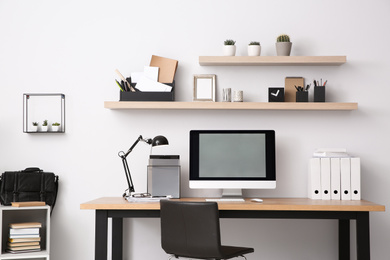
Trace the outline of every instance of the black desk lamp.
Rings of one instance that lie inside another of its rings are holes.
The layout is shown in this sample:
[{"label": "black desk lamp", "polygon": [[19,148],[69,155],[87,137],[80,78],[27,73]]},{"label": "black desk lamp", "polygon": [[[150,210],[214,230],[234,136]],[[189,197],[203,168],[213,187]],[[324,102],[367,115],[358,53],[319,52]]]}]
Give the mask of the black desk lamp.
[{"label": "black desk lamp", "polygon": [[[150,145],[152,145],[152,147],[162,145],[169,145],[168,141],[166,137],[160,135],[155,137],[152,139],[144,139],[141,134],[136,141],[134,143],[128,150],[126,153],[122,151],[118,152],[118,156],[122,158],[122,161],[128,185],[129,188],[127,189],[129,193],[131,196],[131,192],[135,192],[135,191],[131,176],[126,157],[130,154],[136,145],[141,141],[142,141]],[[143,197],[149,195],[147,194],[139,194],[140,197]],[[126,191],[122,196],[126,197]]]}]

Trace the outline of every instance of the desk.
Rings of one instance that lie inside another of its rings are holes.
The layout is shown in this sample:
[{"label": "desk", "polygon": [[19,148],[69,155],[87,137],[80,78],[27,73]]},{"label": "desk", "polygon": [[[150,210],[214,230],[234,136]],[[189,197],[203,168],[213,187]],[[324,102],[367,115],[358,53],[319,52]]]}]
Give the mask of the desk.
[{"label": "desk", "polygon": [[[370,260],[370,252],[369,213],[377,211],[385,211],[385,206],[362,200],[360,201],[313,200],[305,198],[290,198],[284,199],[277,199],[264,199],[263,203],[255,203],[248,200],[244,202],[219,202],[218,207],[220,211],[220,218],[257,218],[280,219],[333,219],[338,220],[339,236],[339,260],[350,259],[350,220],[356,220],[357,260]],[[159,202],[142,202],[130,203],[120,197],[105,197],[84,203],[80,205],[81,209],[95,210],[95,260],[102,260],[107,258],[107,252],[108,218],[112,218],[112,260],[122,260],[123,242],[123,218],[159,218],[160,213],[159,208]],[[201,198],[182,198],[181,201],[205,201]]]}]

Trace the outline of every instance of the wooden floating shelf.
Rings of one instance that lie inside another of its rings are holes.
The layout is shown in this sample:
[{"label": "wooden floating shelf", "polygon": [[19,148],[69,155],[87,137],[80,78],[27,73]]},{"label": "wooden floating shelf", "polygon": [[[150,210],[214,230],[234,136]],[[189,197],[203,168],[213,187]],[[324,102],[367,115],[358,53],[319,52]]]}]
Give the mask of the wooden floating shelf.
[{"label": "wooden floating shelf", "polygon": [[346,63],[346,56],[199,56],[199,64],[202,66],[295,66],[299,65],[304,66],[337,66]]},{"label": "wooden floating shelf", "polygon": [[104,108],[111,109],[156,110],[325,110],[358,110],[358,103],[351,103],[313,102],[261,102],[140,102],[118,101],[104,101]]}]

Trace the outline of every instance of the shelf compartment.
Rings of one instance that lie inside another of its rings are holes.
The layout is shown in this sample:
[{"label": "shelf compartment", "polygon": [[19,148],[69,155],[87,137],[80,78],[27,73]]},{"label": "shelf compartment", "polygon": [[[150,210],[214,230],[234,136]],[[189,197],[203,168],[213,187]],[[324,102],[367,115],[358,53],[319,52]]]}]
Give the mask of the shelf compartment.
[{"label": "shelf compartment", "polygon": [[[65,133],[65,95],[61,93],[24,93],[23,96],[23,133]],[[48,120],[48,131],[42,131],[42,124],[43,120]],[[53,130],[52,123],[56,122],[60,123],[60,129],[57,131]],[[34,130],[31,122],[39,122],[39,128]]]},{"label": "shelf compartment", "polygon": [[202,66],[300,66],[338,66],[346,63],[346,56],[199,56],[199,64]]},{"label": "shelf compartment", "polygon": [[326,110],[358,110],[358,103],[352,103],[314,102],[303,102],[299,103],[293,102],[288,103],[288,102],[246,102],[134,102],[112,101],[104,101],[104,107],[108,109],[130,109],[137,110],[135,109],[144,110]]}]

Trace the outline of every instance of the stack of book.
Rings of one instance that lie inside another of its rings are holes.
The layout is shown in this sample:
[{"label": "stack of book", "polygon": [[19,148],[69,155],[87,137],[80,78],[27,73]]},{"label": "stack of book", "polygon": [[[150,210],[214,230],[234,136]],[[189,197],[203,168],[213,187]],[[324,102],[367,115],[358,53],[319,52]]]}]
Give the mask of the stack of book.
[{"label": "stack of book", "polygon": [[40,237],[40,229],[42,224],[38,222],[28,222],[24,223],[15,223],[9,224],[10,229],[9,230],[9,240],[7,246],[7,252],[14,253],[19,253],[39,251],[41,250],[40,243],[41,238]]}]

